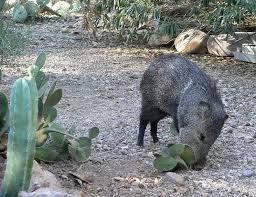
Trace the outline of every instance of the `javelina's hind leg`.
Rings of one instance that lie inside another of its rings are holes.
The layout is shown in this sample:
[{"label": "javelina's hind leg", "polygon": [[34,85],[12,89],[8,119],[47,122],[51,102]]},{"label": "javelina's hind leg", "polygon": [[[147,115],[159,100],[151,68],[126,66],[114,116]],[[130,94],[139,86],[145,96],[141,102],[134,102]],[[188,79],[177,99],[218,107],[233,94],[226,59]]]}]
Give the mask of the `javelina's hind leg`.
[{"label": "javelina's hind leg", "polygon": [[153,139],[154,144],[155,143],[159,141],[157,135],[157,125],[159,121],[159,120],[155,121],[150,122],[151,128],[151,135]]},{"label": "javelina's hind leg", "polygon": [[144,142],[144,136],[147,125],[149,121],[145,120],[141,117],[140,120],[139,131],[137,143],[138,146],[143,146]]}]

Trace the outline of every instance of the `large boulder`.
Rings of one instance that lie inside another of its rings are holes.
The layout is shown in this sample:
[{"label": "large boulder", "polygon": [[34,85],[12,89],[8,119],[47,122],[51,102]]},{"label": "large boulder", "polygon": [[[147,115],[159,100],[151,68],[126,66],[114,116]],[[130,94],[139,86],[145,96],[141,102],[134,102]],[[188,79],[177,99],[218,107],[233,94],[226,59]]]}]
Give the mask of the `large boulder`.
[{"label": "large boulder", "polygon": [[255,45],[256,43],[256,32],[235,32],[234,34],[230,35],[225,34],[215,35],[211,35],[208,40],[207,43],[208,52],[215,55],[220,56],[233,56],[233,52],[242,52],[243,50],[243,45]]},{"label": "large boulder", "polygon": [[199,30],[194,29],[190,29],[186,31],[179,34],[174,43],[175,45],[176,50],[181,53],[194,54],[198,53],[201,54],[206,53],[207,51],[207,45],[208,35],[205,33]]},{"label": "large boulder", "polygon": [[52,8],[53,10],[63,16],[67,15],[69,10],[71,6],[68,2],[63,1],[59,1],[53,5]]},{"label": "large boulder", "polygon": [[43,170],[39,164],[38,164],[35,160],[33,164],[32,175],[30,183],[29,191],[33,191],[41,187],[47,187],[56,188],[60,188],[61,186],[57,180],[57,179],[54,174],[46,170]]},{"label": "large boulder", "polygon": [[236,48],[232,47],[236,40],[233,36],[228,36],[225,34],[221,34],[219,35],[213,35],[209,36],[209,38],[207,42],[207,48],[209,53],[212,54],[219,56],[233,56],[233,55],[232,51]]},{"label": "large boulder", "polygon": [[48,197],[58,197],[62,196],[69,197],[85,197],[84,193],[82,192],[71,190],[66,191],[64,188],[62,188],[54,174],[46,170],[43,170],[39,164],[35,161],[34,161],[32,173],[32,177],[30,182],[30,186],[27,192],[23,191],[19,192],[18,197],[43,197],[41,196]]}]

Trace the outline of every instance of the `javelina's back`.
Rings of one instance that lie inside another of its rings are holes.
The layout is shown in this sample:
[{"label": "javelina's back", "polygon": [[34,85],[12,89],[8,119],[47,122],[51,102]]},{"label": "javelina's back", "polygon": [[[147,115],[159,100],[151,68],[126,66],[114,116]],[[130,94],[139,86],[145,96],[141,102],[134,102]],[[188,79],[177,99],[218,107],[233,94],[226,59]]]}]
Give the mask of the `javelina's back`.
[{"label": "javelina's back", "polygon": [[211,81],[209,77],[198,68],[198,66],[183,58],[179,56],[175,55],[164,55],[154,61],[148,68],[145,72],[142,79],[140,88],[142,95],[142,106],[144,105],[144,101],[146,102],[145,105],[149,105],[150,102],[153,106],[158,108],[172,116],[176,116],[176,110],[179,103],[181,97],[192,84],[199,84],[208,89],[215,88],[214,82]]}]

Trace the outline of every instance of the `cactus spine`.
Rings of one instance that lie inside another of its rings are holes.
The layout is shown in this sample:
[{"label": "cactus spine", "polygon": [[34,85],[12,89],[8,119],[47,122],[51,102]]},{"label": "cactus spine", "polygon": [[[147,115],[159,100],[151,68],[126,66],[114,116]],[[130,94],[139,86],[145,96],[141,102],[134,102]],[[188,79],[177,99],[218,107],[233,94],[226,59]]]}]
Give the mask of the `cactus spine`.
[{"label": "cactus spine", "polygon": [[10,197],[16,197],[19,191],[26,190],[28,189],[32,173],[32,169],[34,156],[35,152],[35,134],[37,127],[38,105],[38,92],[34,77],[35,77],[39,68],[35,66],[31,66],[29,70],[29,77],[19,78],[14,84],[11,91],[10,108],[10,129],[8,139],[7,160],[7,164],[4,178],[3,182],[0,196],[3,197],[7,196]]}]

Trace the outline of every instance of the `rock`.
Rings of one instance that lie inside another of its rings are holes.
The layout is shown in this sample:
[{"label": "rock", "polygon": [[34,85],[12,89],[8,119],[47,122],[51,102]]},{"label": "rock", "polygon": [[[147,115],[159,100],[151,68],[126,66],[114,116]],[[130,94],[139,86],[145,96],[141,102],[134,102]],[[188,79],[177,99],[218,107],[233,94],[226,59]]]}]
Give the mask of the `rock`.
[{"label": "rock", "polygon": [[169,172],[165,174],[166,178],[166,179],[175,184],[183,186],[181,185],[185,185],[185,178],[180,175],[173,172]]},{"label": "rock", "polygon": [[246,54],[248,53],[238,52],[234,51],[233,53],[234,55],[234,59],[237,60],[241,61],[248,62],[256,63],[256,55]]},{"label": "rock", "polygon": [[58,197],[62,196],[69,197],[83,197],[85,196],[83,192],[73,191],[75,192],[66,192],[61,186],[58,182],[55,176],[50,172],[46,170],[43,170],[39,164],[35,161],[34,162],[32,172],[32,176],[29,189],[28,192],[23,191],[19,192],[18,197],[43,197],[41,196],[48,197]]},{"label": "rock", "polygon": [[221,34],[219,35],[211,35],[208,40],[207,43],[207,48],[209,53],[212,54],[219,56],[233,56],[233,54],[231,50],[232,46],[232,44],[237,40],[232,36],[228,36],[225,34]]},{"label": "rock", "polygon": [[254,133],[253,138],[256,138],[256,133]]},{"label": "rock", "polygon": [[53,10],[61,15],[66,15],[68,13],[70,6],[70,4],[64,1],[60,1],[56,3],[52,6],[52,8]]},{"label": "rock", "polygon": [[202,54],[207,52],[207,45],[208,35],[203,32],[199,30],[191,29],[188,30],[179,34],[174,43],[175,45],[175,47],[178,52],[190,54],[197,53]]},{"label": "rock", "polygon": [[154,155],[154,153],[152,152],[148,152],[147,155],[149,158],[155,158]]},{"label": "rock", "polygon": [[211,35],[208,40],[207,43],[208,52],[215,55],[220,56],[233,56],[233,52],[239,52],[243,51],[243,49],[246,45],[248,46],[249,45],[256,44],[256,32],[235,32],[232,36],[230,35],[225,34],[215,35]]},{"label": "rock", "polygon": [[255,175],[255,172],[253,170],[247,169],[245,170],[243,170],[242,175],[245,177],[251,177]]},{"label": "rock", "polygon": [[33,192],[24,192],[26,191],[19,192],[18,197],[65,197],[85,197],[85,194],[82,192],[76,192],[70,193],[70,194],[64,191],[55,189],[56,188],[41,188]]},{"label": "rock", "polygon": [[41,167],[35,160],[34,162],[32,172],[32,176],[29,189],[28,191],[35,191],[36,189],[44,187],[59,188],[61,187],[56,178],[55,175],[48,171],[44,170],[43,171]]},{"label": "rock", "polygon": [[250,126],[252,125],[248,122],[244,125],[246,126]]},{"label": "rock", "polygon": [[154,47],[166,45],[171,45],[173,44],[175,39],[171,36],[167,35],[163,35],[159,33],[155,33],[151,35],[148,42],[148,45]]}]

